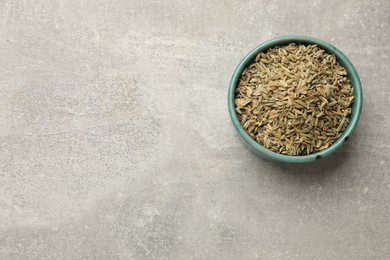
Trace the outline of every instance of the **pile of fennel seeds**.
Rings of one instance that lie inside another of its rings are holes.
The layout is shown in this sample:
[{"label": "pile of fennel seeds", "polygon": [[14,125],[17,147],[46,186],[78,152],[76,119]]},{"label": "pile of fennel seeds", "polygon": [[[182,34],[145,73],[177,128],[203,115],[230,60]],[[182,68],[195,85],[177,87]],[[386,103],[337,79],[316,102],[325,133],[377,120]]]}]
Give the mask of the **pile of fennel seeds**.
[{"label": "pile of fennel seeds", "polygon": [[237,85],[235,95],[235,104],[238,117],[243,127],[252,138],[268,149],[278,153],[289,155],[301,155],[310,154],[327,148],[339,137],[348,124],[351,111],[351,105],[354,99],[353,90],[344,67],[337,62],[335,56],[327,53],[315,45],[292,44],[274,47],[265,52],[260,52],[252,63],[245,68]]}]

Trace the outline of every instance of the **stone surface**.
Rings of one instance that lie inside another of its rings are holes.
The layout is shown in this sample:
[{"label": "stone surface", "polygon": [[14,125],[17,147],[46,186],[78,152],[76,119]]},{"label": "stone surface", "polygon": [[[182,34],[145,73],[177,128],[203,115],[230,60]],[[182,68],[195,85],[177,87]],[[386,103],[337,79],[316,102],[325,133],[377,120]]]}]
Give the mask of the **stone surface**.
[{"label": "stone surface", "polygon": [[[1,0],[0,9],[0,259],[390,259],[390,87],[390,33],[390,1],[238,1],[134,1],[70,0],[66,1],[22,0]],[[361,120],[355,133],[338,154],[309,165],[286,165],[271,163],[258,158],[240,142],[231,124],[227,110],[227,87],[233,70],[244,54],[265,40],[285,34],[301,34],[319,37],[336,45],[353,61],[360,75],[364,89],[364,105]]]}]

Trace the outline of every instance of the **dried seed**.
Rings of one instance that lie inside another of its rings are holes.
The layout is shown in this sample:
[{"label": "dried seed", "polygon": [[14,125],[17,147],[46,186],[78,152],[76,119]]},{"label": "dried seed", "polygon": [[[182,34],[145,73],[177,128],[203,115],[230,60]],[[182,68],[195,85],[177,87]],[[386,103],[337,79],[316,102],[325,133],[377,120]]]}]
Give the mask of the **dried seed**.
[{"label": "dried seed", "polygon": [[244,69],[236,89],[235,105],[238,117],[246,130],[255,140],[269,149],[276,152],[290,155],[309,154],[327,148],[337,139],[348,124],[353,100],[353,89],[347,77],[346,70],[337,61],[334,55],[330,55],[315,45],[288,44],[290,45],[272,48],[265,52],[258,53],[254,62]]}]

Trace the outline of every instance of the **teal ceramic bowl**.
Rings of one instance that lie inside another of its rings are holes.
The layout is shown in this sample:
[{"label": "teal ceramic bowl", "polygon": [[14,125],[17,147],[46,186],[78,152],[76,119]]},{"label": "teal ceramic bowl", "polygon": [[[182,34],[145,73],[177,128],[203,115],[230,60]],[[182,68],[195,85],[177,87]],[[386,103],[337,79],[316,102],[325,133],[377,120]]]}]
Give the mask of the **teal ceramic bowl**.
[{"label": "teal ceramic bowl", "polygon": [[[239,64],[234,72],[230,82],[228,94],[228,108],[232,122],[239,135],[246,145],[254,152],[262,157],[275,161],[290,163],[302,163],[311,162],[330,155],[340,148],[348,139],[356,127],[361,113],[363,100],[361,83],[357,71],[349,59],[338,49],[332,45],[320,39],[307,36],[293,36],[284,36],[272,39],[261,44],[248,53]],[[272,47],[289,44],[290,43],[296,43],[308,45],[311,44],[315,44],[327,52],[336,56],[338,62],[346,69],[348,77],[354,89],[354,102],[352,106],[352,112],[350,116],[350,122],[340,137],[330,146],[328,148],[312,154],[299,156],[292,156],[280,154],[267,149],[250,137],[241,125],[236,114],[234,101],[235,95],[235,90],[239,79],[245,67],[253,61],[258,53],[267,50]]]}]

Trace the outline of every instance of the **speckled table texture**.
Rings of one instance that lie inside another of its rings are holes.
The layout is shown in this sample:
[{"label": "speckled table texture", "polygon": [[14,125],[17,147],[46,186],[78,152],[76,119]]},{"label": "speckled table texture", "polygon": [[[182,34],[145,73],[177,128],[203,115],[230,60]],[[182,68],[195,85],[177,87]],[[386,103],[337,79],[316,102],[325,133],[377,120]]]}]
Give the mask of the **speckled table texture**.
[{"label": "speckled table texture", "polygon": [[[390,259],[390,33],[390,1],[284,1],[178,1],[111,1],[89,0],[47,1],[1,0],[0,5],[0,259]],[[286,34],[301,34],[317,37],[336,45],[351,59],[358,71],[363,85],[364,101],[361,119],[354,134],[343,148],[333,156],[308,165],[289,165],[273,163],[258,158],[244,146],[233,129],[227,110],[227,90],[230,78],[237,64],[246,53],[265,40]]]}]

